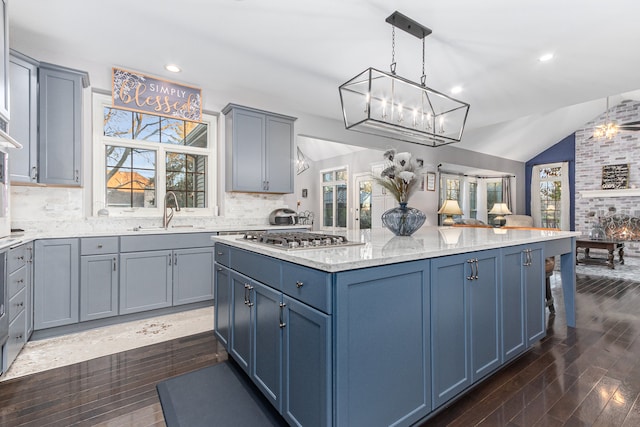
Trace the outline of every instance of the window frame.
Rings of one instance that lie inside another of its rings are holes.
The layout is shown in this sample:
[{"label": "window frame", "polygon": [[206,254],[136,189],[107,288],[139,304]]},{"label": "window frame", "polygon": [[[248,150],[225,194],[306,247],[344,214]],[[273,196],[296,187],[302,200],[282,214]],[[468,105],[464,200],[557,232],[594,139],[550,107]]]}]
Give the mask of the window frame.
[{"label": "window frame", "polygon": [[[110,137],[104,135],[104,108],[113,108],[110,95],[94,93],[92,97],[93,110],[92,114],[93,134],[92,138],[93,146],[92,156],[93,170],[92,184],[93,190],[91,212],[92,216],[98,216],[98,210],[106,207],[109,211],[109,215],[115,217],[134,217],[155,218],[163,215],[163,201],[166,194],[166,152],[183,153],[207,156],[207,175],[206,208],[181,207],[180,216],[191,217],[217,216],[217,175],[218,125],[219,115],[203,112],[202,122],[208,125],[207,140],[207,148],[194,147],[160,142],[149,142],[124,138]],[[107,145],[112,145],[129,148],[139,148],[156,151],[156,207],[122,207],[106,206],[106,149]]]},{"label": "window frame", "polygon": [[[351,203],[349,199],[350,191],[349,179],[350,175],[348,165],[341,166],[324,169],[319,171],[320,192],[320,221],[319,226],[321,230],[332,231],[348,230],[350,214],[349,208]],[[336,226],[337,210],[337,194],[336,187],[343,184],[346,188],[346,215],[347,215],[345,227]],[[334,212],[332,226],[324,226],[324,192],[323,188],[326,186],[331,186],[334,188],[333,195],[333,208]],[[336,173],[344,170],[346,174],[346,180],[339,180],[335,179]],[[327,173],[332,173],[334,178],[332,181],[323,181],[323,175]]]}]

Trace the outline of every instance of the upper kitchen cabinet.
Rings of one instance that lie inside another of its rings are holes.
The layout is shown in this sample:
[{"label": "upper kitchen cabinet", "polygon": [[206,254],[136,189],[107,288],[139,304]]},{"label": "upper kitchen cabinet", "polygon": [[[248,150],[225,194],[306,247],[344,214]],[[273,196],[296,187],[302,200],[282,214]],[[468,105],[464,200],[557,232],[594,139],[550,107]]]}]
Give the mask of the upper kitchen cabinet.
[{"label": "upper kitchen cabinet", "polygon": [[0,98],[0,118],[4,125],[0,127],[5,132],[10,117],[9,90],[9,43],[7,6],[8,0],[1,0],[0,21]]},{"label": "upper kitchen cabinet", "polygon": [[88,77],[87,73],[50,64],[41,63],[39,69],[39,102],[38,181],[42,183],[78,186],[82,184],[81,132],[82,128],[82,96],[83,80],[88,87]]},{"label": "upper kitchen cabinet", "polygon": [[10,135],[22,144],[24,149],[11,151],[10,178],[12,182],[22,182],[33,183],[37,182],[37,133],[38,129],[37,94],[38,65],[36,61],[17,52],[12,51],[10,57],[10,92],[12,93],[10,105],[12,116],[10,130]]},{"label": "upper kitchen cabinet", "polygon": [[11,51],[10,68],[11,107],[13,111],[9,134],[23,145],[23,149],[13,154],[10,169],[11,182],[54,184],[73,186],[80,186],[82,177],[81,148],[82,142],[82,89],[89,86],[89,75],[85,72],[45,63],[41,63],[15,51]]},{"label": "upper kitchen cabinet", "polygon": [[270,193],[290,193],[294,191],[293,185],[294,169],[294,122],[296,118],[232,104],[228,104],[222,111],[226,116],[226,191]]}]

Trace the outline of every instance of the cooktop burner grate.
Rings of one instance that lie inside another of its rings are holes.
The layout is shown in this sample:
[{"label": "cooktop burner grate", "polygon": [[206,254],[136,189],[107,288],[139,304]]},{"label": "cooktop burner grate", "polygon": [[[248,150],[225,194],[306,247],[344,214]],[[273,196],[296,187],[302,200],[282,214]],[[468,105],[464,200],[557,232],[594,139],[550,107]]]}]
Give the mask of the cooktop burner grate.
[{"label": "cooktop burner grate", "polygon": [[280,232],[248,231],[241,239],[270,246],[276,248],[289,250],[296,249],[315,249],[335,247],[340,247],[358,245],[363,243],[348,241],[344,236],[309,232]]}]

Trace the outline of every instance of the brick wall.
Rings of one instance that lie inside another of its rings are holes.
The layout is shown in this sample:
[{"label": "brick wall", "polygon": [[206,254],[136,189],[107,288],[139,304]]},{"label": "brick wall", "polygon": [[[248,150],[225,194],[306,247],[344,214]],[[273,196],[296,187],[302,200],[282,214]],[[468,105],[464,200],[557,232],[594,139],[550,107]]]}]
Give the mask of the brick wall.
[{"label": "brick wall", "polygon": [[[593,137],[594,128],[606,121],[606,111],[601,116],[586,124],[584,128],[576,132],[575,146],[576,154],[575,183],[576,189],[575,212],[575,222],[576,230],[588,234],[591,227],[592,218],[588,218],[588,212],[593,211],[600,216],[607,215],[609,207],[615,207],[618,213],[640,217],[640,196],[609,197],[595,198],[583,198],[580,193],[586,190],[601,190],[602,166],[606,165],[626,163],[630,163],[629,188],[640,188],[640,132],[621,131],[613,138],[609,140],[604,138],[597,139]],[[609,109],[609,119],[620,125],[630,122],[640,121],[640,101],[627,100]],[[635,256],[640,256],[640,242],[628,242],[626,246],[626,253]]]}]

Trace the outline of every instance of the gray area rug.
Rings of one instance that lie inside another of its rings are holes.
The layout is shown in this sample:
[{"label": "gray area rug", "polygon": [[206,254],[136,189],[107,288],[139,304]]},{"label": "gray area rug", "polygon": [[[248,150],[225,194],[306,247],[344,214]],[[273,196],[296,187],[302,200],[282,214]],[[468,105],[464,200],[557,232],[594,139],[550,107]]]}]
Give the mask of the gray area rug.
[{"label": "gray area rug", "polygon": [[[617,252],[616,251],[614,269],[610,269],[605,265],[581,264],[576,265],[576,273],[591,276],[596,276],[621,279],[635,281],[640,281],[640,258],[636,257],[626,256],[624,258],[624,264],[619,264]],[[601,251],[602,255],[597,251],[592,249],[591,256],[606,256],[606,251]],[[559,269],[559,259],[556,259],[556,269]]]}]

